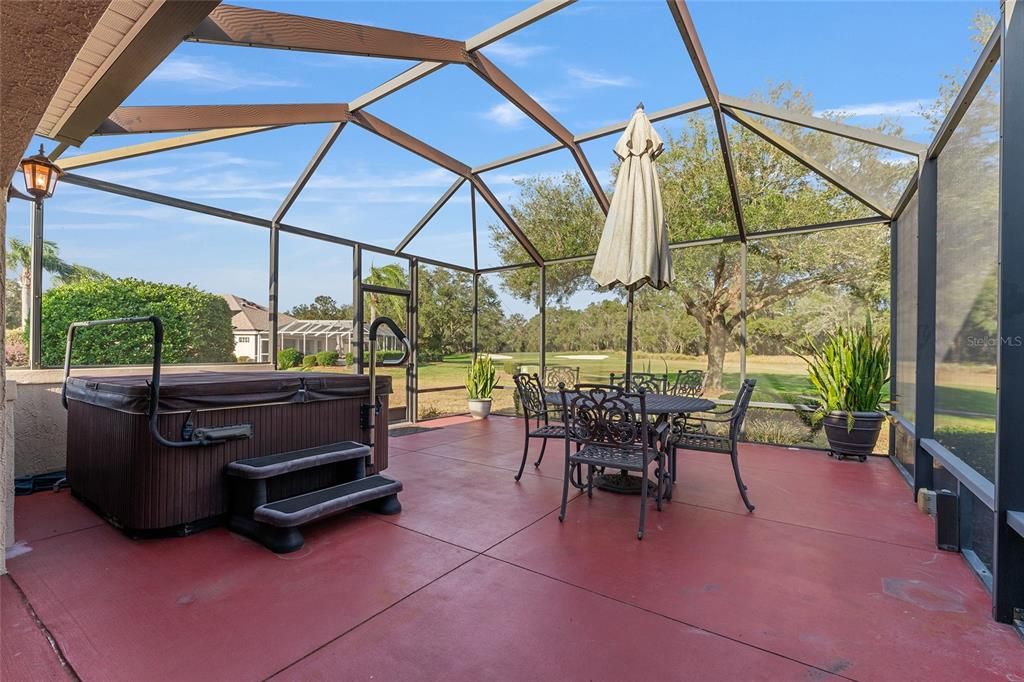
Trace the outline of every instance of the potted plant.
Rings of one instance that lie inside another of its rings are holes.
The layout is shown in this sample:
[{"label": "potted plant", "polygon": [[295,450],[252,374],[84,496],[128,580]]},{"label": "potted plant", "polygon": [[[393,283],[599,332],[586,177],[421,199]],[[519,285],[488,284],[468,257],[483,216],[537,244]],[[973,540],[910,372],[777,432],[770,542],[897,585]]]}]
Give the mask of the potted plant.
[{"label": "potted plant", "polygon": [[795,352],[808,364],[808,377],[816,393],[814,399],[817,405],[813,417],[814,422],[822,422],[830,447],[830,454],[840,458],[851,456],[863,461],[873,450],[885,418],[882,408],[883,389],[889,381],[889,332],[875,335],[869,317],[862,329],[840,327],[827,335],[820,345],[808,336],[801,350]]},{"label": "potted plant", "polygon": [[471,364],[467,373],[466,386],[468,394],[469,413],[475,419],[486,419],[491,410],[492,395],[496,382],[496,371],[492,359],[487,355],[479,355]]}]

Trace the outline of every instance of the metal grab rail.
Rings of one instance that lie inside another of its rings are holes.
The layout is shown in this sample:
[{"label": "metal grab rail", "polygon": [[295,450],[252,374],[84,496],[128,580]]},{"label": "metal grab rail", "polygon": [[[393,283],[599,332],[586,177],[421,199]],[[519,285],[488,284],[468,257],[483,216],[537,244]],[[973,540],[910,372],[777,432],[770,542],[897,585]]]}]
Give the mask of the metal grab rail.
[{"label": "metal grab rail", "polygon": [[411,348],[407,337],[394,320],[388,317],[383,316],[377,318],[370,323],[368,332],[369,350],[369,365],[370,401],[368,405],[366,422],[369,432],[367,444],[375,456],[375,437],[376,417],[378,410],[378,404],[376,384],[376,345],[379,329],[381,325],[387,326],[402,345],[403,353],[401,357],[393,361],[381,360],[381,366],[401,366],[407,362],[411,354]]},{"label": "metal grab rail", "polygon": [[164,333],[162,321],[158,316],[141,316],[133,317],[75,322],[69,325],[67,335],[61,396],[62,406],[68,410],[67,383],[70,375],[72,351],[75,336],[77,329],[128,324],[150,323],[153,327],[153,358],[151,378],[149,384],[149,403],[147,417],[151,434],[158,443],[166,447],[177,448],[214,445],[230,440],[249,438],[252,436],[252,426],[248,424],[200,429],[191,429],[191,417],[186,423],[184,429],[189,435],[189,440],[173,441],[166,438],[159,432],[158,422],[162,349]]},{"label": "metal grab rail", "polygon": [[388,317],[383,316],[377,318],[370,323],[368,334],[368,339],[370,342],[370,355],[371,375],[375,366],[376,344],[378,330],[381,325],[386,325],[392,332],[397,339],[403,346],[403,353],[402,357],[394,361],[381,360],[381,364],[385,366],[398,366],[403,364],[408,360],[411,351],[406,334],[401,330],[395,321]]}]

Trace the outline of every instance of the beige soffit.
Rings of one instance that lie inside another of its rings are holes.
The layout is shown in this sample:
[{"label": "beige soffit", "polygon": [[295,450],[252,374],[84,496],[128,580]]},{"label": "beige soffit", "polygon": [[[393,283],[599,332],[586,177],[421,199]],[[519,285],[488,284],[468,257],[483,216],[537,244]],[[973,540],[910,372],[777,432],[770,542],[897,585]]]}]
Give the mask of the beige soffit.
[{"label": "beige soffit", "polygon": [[181,43],[182,38],[193,30],[217,4],[220,0],[113,0],[93,29],[72,63],[44,113],[36,131],[39,135],[75,145],[81,144],[131,92],[147,76]]}]

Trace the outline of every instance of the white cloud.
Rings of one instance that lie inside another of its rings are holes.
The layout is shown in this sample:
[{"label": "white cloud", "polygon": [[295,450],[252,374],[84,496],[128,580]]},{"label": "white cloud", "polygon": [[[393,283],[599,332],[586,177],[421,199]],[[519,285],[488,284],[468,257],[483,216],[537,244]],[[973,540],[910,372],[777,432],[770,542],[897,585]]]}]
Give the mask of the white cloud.
[{"label": "white cloud", "polygon": [[555,180],[562,177],[564,171],[553,171],[541,171],[529,173],[503,173],[497,172],[487,173],[484,177],[489,186],[515,185],[518,181],[528,178],[539,178]]},{"label": "white cloud", "polygon": [[248,159],[223,151],[197,151],[180,152],[165,160],[171,163],[146,167],[100,168],[86,174],[91,177],[110,182],[129,185],[144,190],[196,201],[227,200],[256,200],[279,201],[294,182],[294,178],[271,177],[267,170],[276,164],[267,161]]},{"label": "white cloud", "polygon": [[381,189],[377,190],[362,190],[355,197],[338,194],[319,194],[304,192],[300,197],[300,203],[324,205],[329,205],[333,208],[343,208],[354,211],[368,205],[384,205],[388,206],[405,205],[414,205],[431,206],[438,198],[439,194],[432,192],[411,192],[406,189]]},{"label": "white cloud", "polygon": [[537,56],[550,50],[549,46],[541,45],[527,45],[506,39],[493,44],[484,49],[485,53],[490,56],[496,57],[510,64],[517,65],[522,65],[527,63]]},{"label": "white cloud", "polygon": [[443,168],[431,168],[431,169],[413,172],[401,172],[390,175],[380,175],[356,169],[349,175],[314,174],[307,186],[311,189],[362,190],[373,190],[448,187],[456,176]]},{"label": "white cloud", "polygon": [[140,169],[123,169],[115,170],[107,168],[99,168],[88,174],[95,178],[109,182],[121,184],[133,184],[146,179],[156,177],[166,177],[174,174],[178,169],[173,166],[163,166]]},{"label": "white cloud", "polygon": [[574,82],[576,86],[584,88],[615,87],[625,87],[633,84],[633,79],[628,76],[617,76],[595,71],[590,71],[574,67],[567,68],[567,74]]},{"label": "white cloud", "polygon": [[493,106],[481,115],[485,118],[504,128],[518,128],[529,119],[515,105],[510,102],[502,102]]},{"label": "white cloud", "polygon": [[296,82],[279,78],[266,74],[242,71],[220,60],[207,59],[201,60],[183,57],[171,57],[163,62],[148,78],[157,82],[185,83],[201,87],[225,90],[233,90],[252,87],[292,87],[298,85]]},{"label": "white cloud", "polygon": [[931,100],[923,99],[907,100],[885,101],[845,105],[814,112],[815,116],[832,116],[855,117],[880,116],[910,116],[915,117],[920,116],[921,109],[929,104]]},{"label": "white cloud", "polygon": [[[505,129],[517,129],[530,120],[514,103],[507,101],[503,101],[491,107],[481,114],[482,117]],[[545,110],[550,113],[557,113],[562,109],[549,99],[534,96],[533,99]]]}]

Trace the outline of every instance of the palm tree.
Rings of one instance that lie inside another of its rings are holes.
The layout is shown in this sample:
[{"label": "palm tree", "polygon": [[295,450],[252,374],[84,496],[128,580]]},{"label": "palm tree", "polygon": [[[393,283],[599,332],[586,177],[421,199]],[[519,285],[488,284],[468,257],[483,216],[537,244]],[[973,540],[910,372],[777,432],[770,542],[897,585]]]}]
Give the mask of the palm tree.
[{"label": "palm tree", "polygon": [[[31,304],[30,295],[32,282],[31,259],[31,245],[12,237],[9,241],[6,257],[6,267],[10,270],[19,270],[18,281],[21,291],[21,310],[20,323],[23,328],[28,319]],[[50,273],[57,284],[65,284],[80,280],[103,277],[103,273],[95,269],[67,262],[59,257],[59,247],[53,241],[43,241],[42,269]]]},{"label": "palm tree", "polygon": [[[400,296],[373,292],[367,294],[370,314],[366,321],[371,321],[381,314],[391,317],[395,322],[404,327],[405,323],[405,302]],[[366,278],[366,283],[400,290],[409,289],[408,280],[405,272],[399,264],[388,264],[381,266],[371,266],[370,276]]]}]

